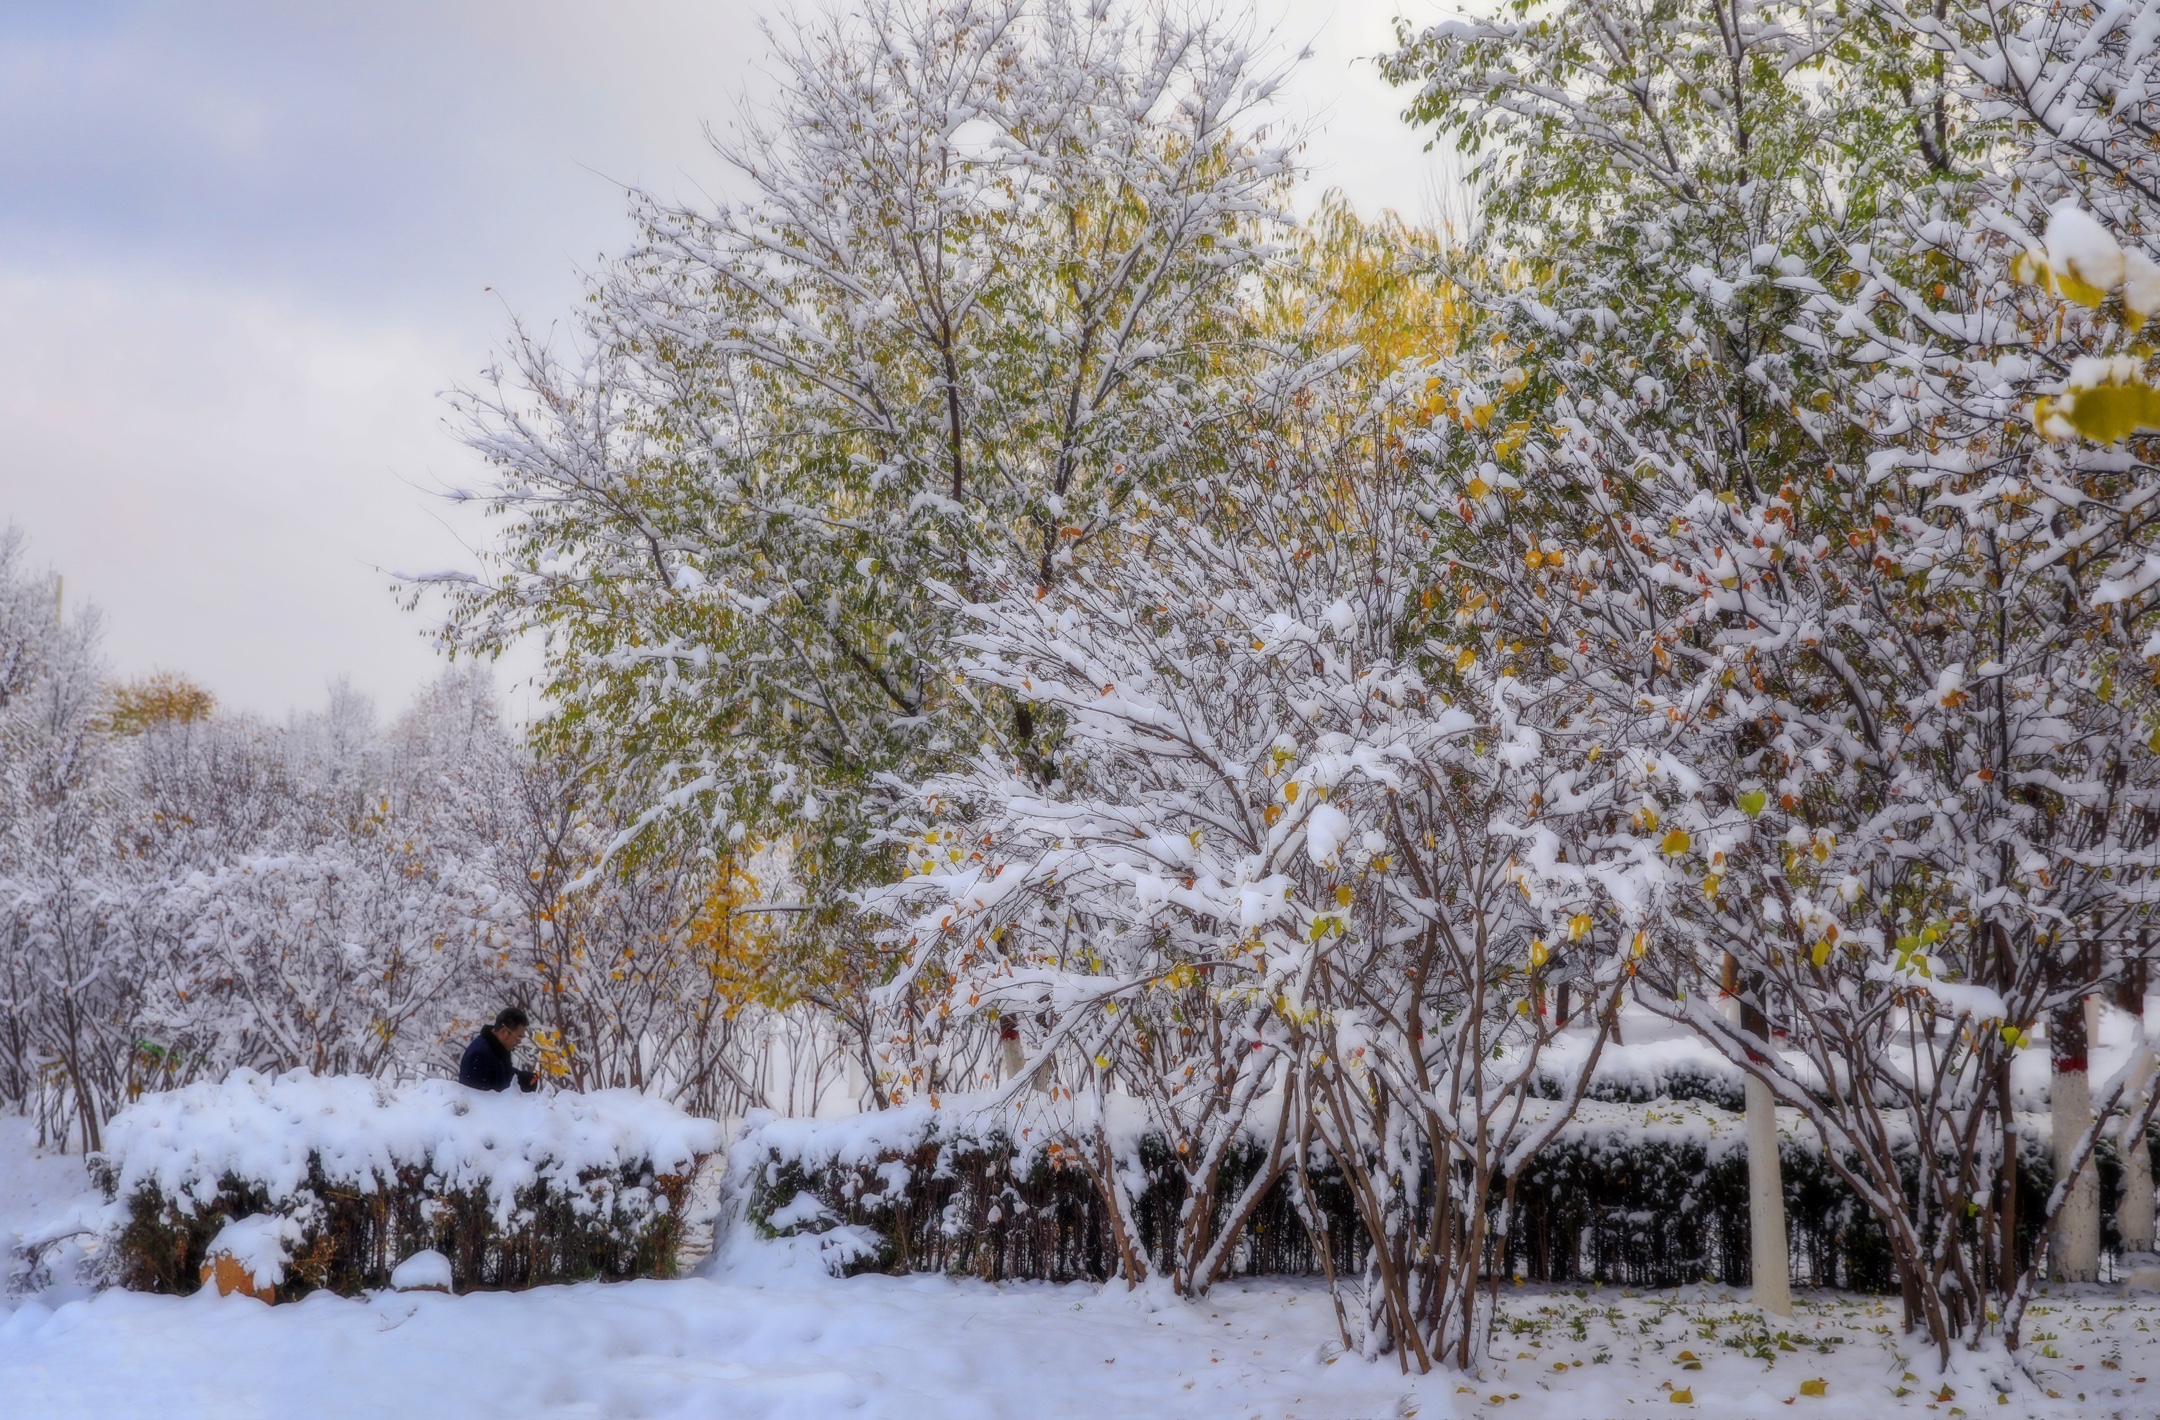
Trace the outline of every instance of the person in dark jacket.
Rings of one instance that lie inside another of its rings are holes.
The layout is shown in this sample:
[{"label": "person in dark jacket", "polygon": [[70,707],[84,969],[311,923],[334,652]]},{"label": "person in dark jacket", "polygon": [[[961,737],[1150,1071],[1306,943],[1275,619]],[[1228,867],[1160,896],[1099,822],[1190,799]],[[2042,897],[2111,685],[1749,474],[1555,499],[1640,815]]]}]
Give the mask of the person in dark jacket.
[{"label": "person in dark jacket", "polygon": [[529,1024],[527,1013],[519,1007],[511,1006],[501,1011],[490,1026],[483,1028],[463,1053],[458,1077],[461,1084],[484,1091],[499,1092],[508,1090],[514,1081],[525,1093],[537,1089],[536,1071],[514,1067],[512,1052],[521,1041]]}]

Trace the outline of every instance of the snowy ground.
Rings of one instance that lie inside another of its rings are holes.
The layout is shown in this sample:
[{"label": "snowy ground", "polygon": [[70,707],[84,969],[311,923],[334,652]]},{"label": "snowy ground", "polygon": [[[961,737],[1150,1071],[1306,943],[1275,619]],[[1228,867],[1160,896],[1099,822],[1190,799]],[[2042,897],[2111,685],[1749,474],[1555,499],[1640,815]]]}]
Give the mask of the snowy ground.
[{"label": "snowy ground", "polygon": [[[1225,1287],[1204,1306],[1158,1305],[1085,1286],[993,1286],[931,1277],[829,1280],[784,1246],[736,1242],[694,1279],[476,1295],[390,1294],[359,1301],[323,1296],[275,1309],[239,1297],[177,1299],[110,1293],[53,1307],[33,1299],[0,1316],[0,1414],[14,1420],[174,1417],[454,1415],[476,1417],[891,1417],[895,1420],[968,1420],[972,1417],[1255,1417],[1518,1416],[1568,1420],[1685,1414],[1729,1420],[1785,1413],[1848,1417],[1908,1413],[2151,1417],[2160,1413],[2160,1300],[2124,1304],[2100,1289],[2044,1298],[2034,1312],[2034,1348],[2007,1409],[1975,1368],[1952,1377],[1947,1396],[1923,1350],[1895,1332],[1895,1309],[1871,1299],[1808,1296],[1780,1346],[1739,1299],[1715,1289],[1654,1295],[1505,1288],[1503,1327],[1484,1378],[1404,1378],[1393,1365],[1337,1356],[1330,1304],[1317,1287],[1279,1283]],[[26,1136],[0,1132],[0,1239],[81,1187],[80,1160],[34,1157]]]},{"label": "snowy ground", "polygon": [[87,1187],[82,1158],[37,1147],[35,1126],[22,1117],[0,1111],[0,1312],[12,1304],[7,1296],[18,1269],[15,1248],[18,1233],[59,1214],[67,1202]]}]

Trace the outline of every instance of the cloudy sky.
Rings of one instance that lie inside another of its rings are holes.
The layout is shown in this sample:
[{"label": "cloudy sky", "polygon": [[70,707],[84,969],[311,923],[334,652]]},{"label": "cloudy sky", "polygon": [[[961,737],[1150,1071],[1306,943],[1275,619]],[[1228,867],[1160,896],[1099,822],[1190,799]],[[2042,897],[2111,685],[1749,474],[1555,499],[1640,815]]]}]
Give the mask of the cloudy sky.
[{"label": "cloudy sky", "polygon": [[[0,516],[29,532],[36,556],[65,574],[65,597],[102,606],[114,671],[182,670],[230,705],[272,714],[316,703],[341,674],[391,710],[437,670],[433,654],[388,592],[387,571],[468,566],[483,524],[446,506],[439,492],[483,476],[446,427],[439,392],[484,367],[514,312],[538,325],[575,306],[579,270],[626,241],[625,184],[689,198],[725,184],[700,135],[762,89],[760,13],[781,13],[780,0],[146,0],[0,0]],[[1446,199],[1446,165],[1395,119],[1401,101],[1361,61],[1387,44],[1393,14],[1435,19],[1436,0],[1273,0],[1284,41],[1312,47],[1289,104],[1317,129],[1308,153],[1318,186],[1342,186],[1360,206],[1430,216]]]}]

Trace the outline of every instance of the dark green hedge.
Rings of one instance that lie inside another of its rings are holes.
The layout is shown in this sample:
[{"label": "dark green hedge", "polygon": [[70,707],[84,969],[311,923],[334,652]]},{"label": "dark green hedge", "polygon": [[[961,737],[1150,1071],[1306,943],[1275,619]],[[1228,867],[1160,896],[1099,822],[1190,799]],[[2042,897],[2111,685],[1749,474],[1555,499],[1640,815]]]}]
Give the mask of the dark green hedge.
[{"label": "dark green hedge", "polygon": [[[520,1288],[547,1283],[673,1276],[689,1179],[634,1167],[581,1177],[579,1194],[541,1183],[518,1192],[510,1226],[499,1226],[483,1190],[447,1190],[420,1169],[405,1169],[368,1192],[330,1183],[314,1160],[302,1194],[275,1207],[260,1185],[229,1175],[208,1203],[174,1200],[147,1186],[124,1201],[126,1220],[108,1242],[109,1280],[130,1289],[180,1294],[197,1291],[207,1248],[227,1222],[265,1212],[284,1211],[301,1218],[307,1231],[280,1295],[289,1299],[320,1288],[352,1296],[388,1284],[393,1267],[414,1252],[433,1248],[451,1260],[455,1289]],[[98,1180],[111,1197],[115,1187],[109,1171]]]},{"label": "dark green hedge", "polygon": [[[943,1272],[997,1279],[1106,1280],[1114,1266],[1100,1201],[1085,1171],[1037,1149],[1018,1154],[1002,1134],[941,1139],[931,1130],[914,1147],[886,1149],[867,1162],[810,1167],[771,1148],[747,1170],[749,1219],[769,1236],[817,1232],[841,1224],[868,1227],[881,1238],[877,1250],[847,1265],[850,1272]],[[1487,1260],[1528,1281],[1664,1288],[1700,1281],[1744,1287],[1750,1279],[1746,1152],[1666,1139],[1622,1141],[1607,1131],[1568,1136],[1539,1155],[1519,1182],[1504,1254]],[[1788,1141],[1782,1153],[1790,1254],[1796,1283],[1883,1294],[1897,1289],[1892,1257],[1874,1218],[1813,1150]],[[1271,1188],[1237,1254],[1240,1274],[1312,1273],[1319,1264],[1282,1181]],[[1140,1231],[1151,1256],[1166,1259],[1184,1196],[1183,1183],[1158,1141],[1144,1141],[1141,1156],[1152,1181],[1138,1204]],[[1355,1273],[1367,1243],[1339,1175],[1323,1169],[1312,1179],[1340,1272]],[[2021,1263],[2039,1243],[2037,1219],[2053,1180],[2045,1146],[2028,1134],[2021,1161],[2018,1208]],[[2118,1248],[2112,1215],[2119,1192],[2120,1161],[2104,1147],[2100,1163],[2108,1249]],[[1233,1157],[1220,1191],[1235,1197],[1262,1162],[1257,1147]],[[769,1221],[806,1191],[822,1203],[825,1216],[776,1228]],[[760,1148],[754,1132],[741,1147]]]}]

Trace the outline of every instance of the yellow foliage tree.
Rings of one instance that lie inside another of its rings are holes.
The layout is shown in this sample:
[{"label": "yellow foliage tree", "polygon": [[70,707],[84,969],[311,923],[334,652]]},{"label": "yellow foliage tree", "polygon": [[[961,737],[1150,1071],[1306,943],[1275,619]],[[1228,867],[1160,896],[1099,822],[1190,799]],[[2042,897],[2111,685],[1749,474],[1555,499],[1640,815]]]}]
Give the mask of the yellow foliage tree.
[{"label": "yellow foliage tree", "polygon": [[730,1017],[752,1004],[783,1010],[799,999],[799,976],[782,962],[782,940],[772,927],[769,913],[756,912],[760,891],[759,881],[730,856],[716,865],[710,886],[687,930],[693,956],[708,974]]},{"label": "yellow foliage tree", "polygon": [[1448,273],[1446,233],[1411,224],[1391,210],[1369,219],[1360,216],[1340,193],[1330,192],[1313,215],[1297,227],[1289,243],[1296,260],[1268,289],[1259,314],[1263,335],[1299,337],[1323,351],[1357,347],[1369,378],[1380,379],[1451,352],[1467,320],[1465,294]]},{"label": "yellow foliage tree", "polygon": [[109,734],[134,735],[168,723],[189,724],[209,718],[216,706],[213,694],[176,672],[161,671],[112,686],[107,691],[108,706],[103,723]]}]

